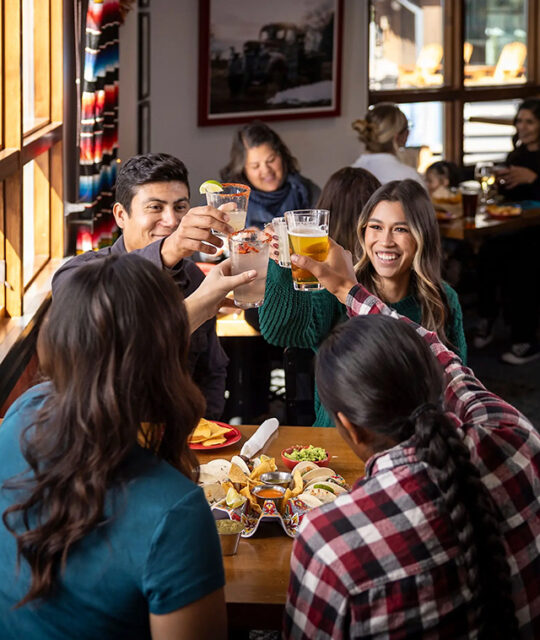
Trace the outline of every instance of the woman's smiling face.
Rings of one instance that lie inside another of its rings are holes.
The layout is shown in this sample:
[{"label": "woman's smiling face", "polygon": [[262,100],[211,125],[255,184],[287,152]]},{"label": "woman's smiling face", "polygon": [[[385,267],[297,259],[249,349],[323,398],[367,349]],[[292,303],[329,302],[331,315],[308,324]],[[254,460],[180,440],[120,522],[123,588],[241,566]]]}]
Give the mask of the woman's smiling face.
[{"label": "woman's smiling face", "polygon": [[412,265],[417,249],[417,244],[413,237],[403,209],[399,202],[382,201],[374,207],[365,229],[364,240],[367,254],[378,276],[384,280],[391,280],[396,284],[408,283]]},{"label": "woman's smiling face", "polygon": [[263,191],[270,192],[275,191],[281,187],[285,178],[285,172],[282,158],[280,154],[271,147],[267,142],[259,146],[247,148],[244,170],[246,177],[254,188]]},{"label": "woman's smiling face", "polygon": [[516,129],[520,140],[530,150],[538,149],[540,142],[540,122],[531,110],[524,108],[519,110],[515,122]]}]

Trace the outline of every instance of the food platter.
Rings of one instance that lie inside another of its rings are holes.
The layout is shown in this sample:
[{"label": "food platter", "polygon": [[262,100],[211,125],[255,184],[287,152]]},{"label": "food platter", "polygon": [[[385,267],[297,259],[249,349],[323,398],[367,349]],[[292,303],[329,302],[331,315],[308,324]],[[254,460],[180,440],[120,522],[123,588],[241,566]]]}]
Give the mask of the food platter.
[{"label": "food platter", "polygon": [[522,214],[522,210],[521,206],[509,203],[502,205],[488,205],[486,209],[488,216],[495,219],[502,220],[506,220],[513,217],[516,217]]},{"label": "food platter", "polygon": [[224,435],[226,442],[218,444],[207,446],[200,444],[192,443],[189,445],[190,449],[195,450],[207,451],[224,448],[236,443],[241,439],[241,434],[239,430],[235,427],[228,424],[216,421],[212,421],[216,424],[222,427],[229,429],[230,431]]}]

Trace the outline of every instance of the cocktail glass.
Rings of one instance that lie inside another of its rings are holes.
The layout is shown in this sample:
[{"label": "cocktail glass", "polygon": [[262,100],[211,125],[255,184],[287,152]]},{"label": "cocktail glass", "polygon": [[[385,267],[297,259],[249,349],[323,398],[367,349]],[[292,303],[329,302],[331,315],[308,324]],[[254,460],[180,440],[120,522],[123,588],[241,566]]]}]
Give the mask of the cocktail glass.
[{"label": "cocktail glass", "polygon": [[[291,254],[304,255],[323,262],[327,257],[329,248],[328,233],[329,211],[322,209],[289,210],[284,214],[287,224],[290,250]],[[315,291],[325,289],[313,274],[292,264],[291,268],[294,288],[300,291]]]},{"label": "cocktail glass", "polygon": [[278,238],[279,262],[278,260],[280,266],[286,268],[291,268],[289,244],[289,239],[285,217],[275,217],[272,221],[274,231]]},{"label": "cocktail glass", "polygon": [[229,246],[232,263],[231,274],[236,275],[252,269],[257,270],[257,276],[254,281],[238,287],[234,290],[234,301],[237,306],[246,309],[263,305],[269,256],[269,237],[260,229],[244,229],[229,236]]},{"label": "cocktail glass", "polygon": [[247,209],[250,192],[250,188],[246,185],[237,183],[223,183],[223,191],[219,192],[207,192],[206,195],[208,205],[221,210],[223,205],[229,203],[234,203],[235,207],[230,210],[227,208],[226,212],[229,217],[229,225],[233,228],[235,232],[245,228]]}]

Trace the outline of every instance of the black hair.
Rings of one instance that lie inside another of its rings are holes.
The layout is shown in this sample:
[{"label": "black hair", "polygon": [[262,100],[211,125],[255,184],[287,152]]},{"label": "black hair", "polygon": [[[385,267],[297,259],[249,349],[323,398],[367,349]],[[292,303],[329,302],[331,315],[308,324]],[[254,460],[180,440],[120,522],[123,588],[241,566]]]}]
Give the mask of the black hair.
[{"label": "black hair", "polygon": [[185,184],[189,192],[188,170],[182,161],[171,155],[163,153],[150,153],[134,156],[122,165],[118,173],[115,186],[115,197],[129,215],[132,200],[135,195],[135,188],[145,184],[157,182],[170,182],[177,181]]},{"label": "black hair", "polygon": [[426,175],[429,171],[433,171],[442,177],[448,179],[448,187],[454,188],[458,186],[460,179],[459,168],[454,162],[448,161],[439,161],[430,165],[426,170]]},{"label": "black hair", "polygon": [[323,344],[316,357],[316,382],[322,403],[335,420],[338,412],[342,412],[352,424],[366,429],[373,437],[373,449],[378,450],[386,448],[388,439],[400,443],[408,440],[415,448],[417,458],[426,464],[441,493],[462,551],[468,585],[480,609],[480,618],[486,638],[516,638],[518,628],[511,592],[510,570],[500,529],[498,508],[481,480],[479,469],[472,463],[469,451],[460,433],[445,414],[440,400],[443,392],[443,376],[441,367],[424,340],[405,322],[383,315],[356,317],[337,327]]},{"label": "black hair", "polygon": [[[513,123],[515,127],[517,120],[520,110],[525,109],[531,111],[536,119],[540,122],[540,98],[533,98],[528,98],[522,101],[518,107],[518,110],[515,117]],[[519,136],[516,131],[513,137],[513,142],[515,149],[518,145],[519,141]]]}]

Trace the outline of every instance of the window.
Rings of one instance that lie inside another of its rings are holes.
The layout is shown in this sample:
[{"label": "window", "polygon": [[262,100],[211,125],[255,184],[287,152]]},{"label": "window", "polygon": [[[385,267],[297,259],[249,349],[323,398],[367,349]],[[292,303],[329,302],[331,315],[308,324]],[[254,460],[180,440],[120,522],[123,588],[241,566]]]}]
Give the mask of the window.
[{"label": "window", "polygon": [[370,67],[370,90],[400,88],[441,86],[444,80],[443,55],[443,13],[441,1],[421,0],[414,2],[407,0],[373,0],[369,35],[370,51],[369,61]]},{"label": "window", "polygon": [[7,282],[0,293],[0,315],[18,316],[24,312],[23,299],[25,291],[49,259],[63,256],[62,137],[63,54],[62,47],[62,0],[0,0],[3,9],[0,13],[0,38],[3,44],[4,57],[0,61],[3,92],[0,100],[1,130],[0,177],[2,184],[0,203],[0,269],[1,282]]},{"label": "window", "polygon": [[407,144],[415,147],[428,146],[432,156],[467,164],[486,159],[503,159],[511,148],[512,124],[517,104],[526,97],[540,94],[540,0],[371,0],[369,28],[369,104],[391,101],[399,104],[413,126]]}]

